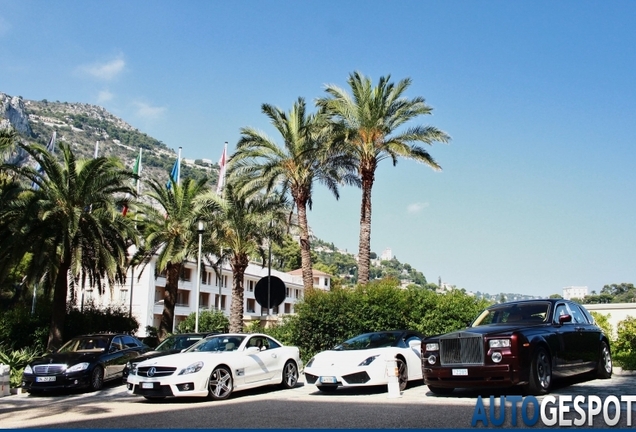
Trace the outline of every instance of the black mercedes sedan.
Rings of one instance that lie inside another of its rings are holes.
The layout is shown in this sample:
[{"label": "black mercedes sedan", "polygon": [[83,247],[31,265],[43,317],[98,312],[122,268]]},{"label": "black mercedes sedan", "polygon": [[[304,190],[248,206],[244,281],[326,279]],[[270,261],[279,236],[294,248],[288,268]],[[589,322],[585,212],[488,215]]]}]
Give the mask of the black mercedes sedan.
[{"label": "black mercedes sedan", "polygon": [[83,388],[88,388],[93,391],[101,389],[105,381],[122,379],[123,370],[127,362],[143,353],[148,348],[140,341],[128,334],[94,334],[79,336],[71,339],[56,351],[36,359],[25,367],[22,379],[22,386],[28,393],[36,393],[51,390]]},{"label": "black mercedes sedan", "polygon": [[424,380],[430,391],[437,394],[447,394],[458,388],[473,388],[521,386],[526,393],[538,395],[548,393],[551,389],[554,379],[587,373],[599,378],[610,378],[612,373],[612,361],[608,337],[585,308],[573,302],[562,299],[539,299],[496,304],[484,310],[467,329],[427,338],[422,341],[422,365]]}]

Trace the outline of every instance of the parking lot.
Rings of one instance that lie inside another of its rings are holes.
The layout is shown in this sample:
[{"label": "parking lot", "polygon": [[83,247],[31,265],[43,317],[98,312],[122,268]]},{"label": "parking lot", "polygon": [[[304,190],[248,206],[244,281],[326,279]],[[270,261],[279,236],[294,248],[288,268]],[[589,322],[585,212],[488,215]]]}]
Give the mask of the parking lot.
[{"label": "parking lot", "polygon": [[[305,385],[301,378],[301,383],[291,390],[280,390],[274,387],[235,393],[229,400],[216,402],[203,399],[168,399],[157,402],[149,402],[142,398],[128,395],[123,385],[110,385],[95,393],[58,394],[41,396],[15,395],[0,398],[0,428],[263,428],[469,428],[478,395],[487,400],[490,394],[502,394],[495,392],[456,391],[452,396],[436,396],[429,392],[426,386],[421,384],[410,386],[397,398],[390,398],[386,388],[351,389],[339,391],[333,394],[322,394],[312,385]],[[597,395],[636,394],[636,376],[615,376],[610,380],[574,381],[561,384],[554,389],[552,395]],[[594,427],[604,427],[603,423],[595,421]],[[619,426],[627,427],[624,420]]]}]

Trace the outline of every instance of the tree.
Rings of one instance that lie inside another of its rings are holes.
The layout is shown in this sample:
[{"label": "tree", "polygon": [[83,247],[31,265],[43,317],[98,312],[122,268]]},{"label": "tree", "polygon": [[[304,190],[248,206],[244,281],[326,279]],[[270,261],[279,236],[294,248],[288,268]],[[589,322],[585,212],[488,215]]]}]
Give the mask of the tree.
[{"label": "tree", "polygon": [[[22,145],[23,149],[42,167],[38,170],[26,165],[9,167],[28,185],[0,210],[0,249],[19,260],[30,252],[33,256],[26,265],[26,280],[30,282],[41,282],[48,292],[53,291],[53,301],[48,343],[48,349],[59,347],[63,340],[63,332],[69,284],[73,290],[78,283],[88,283],[102,291],[115,283],[124,283],[126,278],[127,248],[137,242],[137,233],[131,220],[123,217],[119,209],[125,194],[135,195],[131,185],[132,174],[116,159],[103,157],[76,160],[69,144],[60,143],[62,162],[40,145]],[[3,259],[0,266],[14,264],[14,259],[5,263]],[[0,274],[7,273],[0,268]],[[38,186],[31,189],[32,183]]]},{"label": "tree", "polygon": [[286,227],[286,216],[289,208],[283,196],[275,194],[247,194],[235,188],[233,184],[228,181],[223,196],[214,196],[219,208],[219,214],[215,221],[214,230],[221,252],[219,256],[219,262],[228,259],[231,267],[233,276],[232,297],[230,316],[230,332],[242,332],[243,328],[244,293],[244,275],[251,258],[258,256],[264,264],[266,244],[269,242],[281,244]]},{"label": "tree", "polygon": [[306,290],[313,287],[312,265],[307,218],[307,208],[312,209],[312,190],[314,182],[318,181],[326,186],[338,200],[339,196],[338,187],[340,182],[356,184],[357,178],[350,173],[354,167],[349,160],[328,145],[330,136],[324,114],[307,114],[304,98],[299,98],[288,113],[268,104],[262,104],[262,111],[281,135],[284,146],[279,146],[265,134],[250,127],[242,128],[236,152],[229,161],[228,176],[235,176],[245,190],[251,191],[264,188],[267,193],[279,188],[285,193],[289,190],[298,213],[298,223],[300,232],[301,261],[303,281]]},{"label": "tree", "polygon": [[[149,196],[155,205],[144,205],[140,207],[139,226],[143,236],[142,245],[135,254],[134,263],[146,265],[156,255],[156,270],[161,273],[166,272],[166,284],[164,294],[164,306],[158,335],[160,339],[164,339],[166,335],[173,332],[174,311],[178,293],[178,283],[183,263],[188,260],[198,260],[198,221],[202,221],[208,226],[214,226],[218,205],[214,200],[214,195],[206,185],[207,179],[194,180],[187,178],[179,185],[171,179],[171,188],[167,189],[163,182],[152,180],[148,184],[151,189]],[[206,235],[206,243],[208,251],[213,250],[214,245],[211,235]]]},{"label": "tree", "polygon": [[384,159],[390,158],[395,166],[400,157],[421,162],[436,170],[442,169],[425,149],[415,144],[419,142],[431,145],[435,141],[447,143],[450,139],[447,134],[431,126],[415,126],[402,131],[398,131],[405,123],[422,115],[430,114],[432,110],[420,96],[409,100],[402,95],[411,83],[410,78],[403,79],[396,85],[390,82],[390,76],[380,78],[377,86],[373,88],[371,80],[354,71],[349,77],[348,81],[352,94],[334,85],[326,85],[326,91],[329,96],[319,99],[317,103],[337,125],[336,130],[345,130],[343,143],[357,169],[362,186],[359,246],[359,264],[358,279],[359,283],[367,283],[369,278],[371,223],[371,196],[377,165]]},{"label": "tree", "polygon": [[[218,310],[214,311],[205,310],[207,311],[201,311],[199,315],[199,332],[215,332],[222,333],[228,331],[229,321],[222,311]],[[191,313],[187,318],[179,323],[178,327],[179,333],[190,333],[195,331],[196,325],[196,313]]]}]

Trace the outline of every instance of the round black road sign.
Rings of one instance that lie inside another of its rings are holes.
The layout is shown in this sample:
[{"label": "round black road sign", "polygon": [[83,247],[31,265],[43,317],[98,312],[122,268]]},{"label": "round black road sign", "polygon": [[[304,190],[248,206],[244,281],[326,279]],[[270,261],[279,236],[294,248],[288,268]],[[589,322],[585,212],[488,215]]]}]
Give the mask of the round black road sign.
[{"label": "round black road sign", "polygon": [[[284,300],[286,296],[286,288],[284,282],[276,276],[262,277],[256,284],[254,293],[257,302],[264,308],[270,309],[281,304]],[[268,296],[270,301],[268,306]],[[269,296],[268,293],[268,284],[269,286]]]}]

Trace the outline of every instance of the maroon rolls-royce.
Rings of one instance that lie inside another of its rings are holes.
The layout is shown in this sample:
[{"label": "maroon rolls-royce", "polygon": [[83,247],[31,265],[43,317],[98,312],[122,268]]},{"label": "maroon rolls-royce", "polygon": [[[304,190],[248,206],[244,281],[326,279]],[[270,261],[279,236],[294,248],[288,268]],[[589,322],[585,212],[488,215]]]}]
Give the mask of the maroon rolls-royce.
[{"label": "maroon rolls-royce", "polygon": [[590,372],[601,378],[611,378],[612,364],[608,338],[586,309],[573,302],[561,299],[545,299],[512,302],[493,305],[482,312],[470,327],[463,330],[427,338],[422,341],[422,364],[424,380],[430,391],[436,394],[447,394],[458,388],[503,387],[521,385],[526,393],[535,395],[549,393],[553,379]]}]

